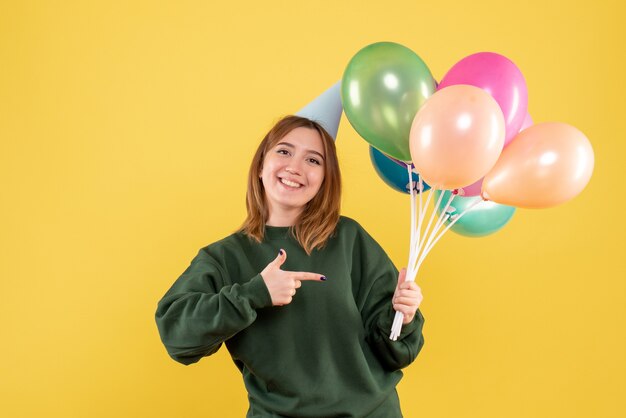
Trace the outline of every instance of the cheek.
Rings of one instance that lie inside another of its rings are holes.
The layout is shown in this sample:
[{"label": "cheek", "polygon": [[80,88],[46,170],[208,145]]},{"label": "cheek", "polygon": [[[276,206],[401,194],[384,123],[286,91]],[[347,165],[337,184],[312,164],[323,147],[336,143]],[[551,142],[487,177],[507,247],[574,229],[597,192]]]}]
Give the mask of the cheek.
[{"label": "cheek", "polygon": [[270,185],[272,185],[271,181],[272,179],[271,172],[266,169],[263,169],[260,175],[260,179],[263,186],[266,191],[267,189],[273,187]]},{"label": "cheek", "polygon": [[314,173],[314,175],[311,180],[312,180],[311,183],[314,183],[318,189],[320,188],[322,183],[323,183],[324,177],[324,172],[322,171],[319,173]]},{"label": "cheek", "polygon": [[261,170],[259,177],[264,180],[269,180],[273,175],[274,170],[275,168],[273,163],[270,159],[266,159],[264,162],[263,167]]}]

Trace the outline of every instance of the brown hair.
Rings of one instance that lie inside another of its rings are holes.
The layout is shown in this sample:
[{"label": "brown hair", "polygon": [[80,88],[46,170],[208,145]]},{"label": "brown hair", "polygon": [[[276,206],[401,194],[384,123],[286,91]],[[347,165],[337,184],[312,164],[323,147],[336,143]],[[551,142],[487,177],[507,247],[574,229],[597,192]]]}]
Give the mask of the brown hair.
[{"label": "brown hair", "polygon": [[273,126],[260,143],[252,161],[249,172],[246,199],[247,217],[239,230],[258,242],[263,240],[265,233],[265,225],[269,216],[264,187],[260,175],[266,154],[285,136],[295,128],[302,127],[316,130],[321,136],[325,155],[324,176],[320,189],[310,202],[306,204],[295,225],[291,227],[290,231],[309,256],[314,248],[323,248],[329,238],[333,235],[340,216],[341,178],[334,140],[319,123],[302,117],[290,115],[282,118]]}]

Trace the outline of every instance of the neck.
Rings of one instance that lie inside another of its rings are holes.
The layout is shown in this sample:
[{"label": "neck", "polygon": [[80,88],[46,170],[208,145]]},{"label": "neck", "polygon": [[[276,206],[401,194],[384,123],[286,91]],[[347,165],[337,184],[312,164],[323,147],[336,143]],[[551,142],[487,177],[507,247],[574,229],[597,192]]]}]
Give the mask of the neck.
[{"label": "neck", "polygon": [[301,208],[294,208],[272,207],[268,201],[269,207],[269,216],[266,225],[271,226],[283,227],[288,226],[294,226],[302,210]]}]

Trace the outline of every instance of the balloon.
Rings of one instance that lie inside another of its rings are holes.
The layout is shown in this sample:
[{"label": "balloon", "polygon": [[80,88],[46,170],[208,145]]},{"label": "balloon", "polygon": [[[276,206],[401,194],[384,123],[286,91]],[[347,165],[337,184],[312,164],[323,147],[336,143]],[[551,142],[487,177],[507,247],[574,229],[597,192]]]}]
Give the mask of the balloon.
[{"label": "balloon", "polygon": [[567,124],[555,122],[537,124],[523,130],[503,152],[493,169],[485,176],[482,189],[482,196],[486,199],[503,204],[527,208],[545,208],[555,206],[573,198],[582,191],[590,179],[594,165],[594,153],[589,141],[581,131]]},{"label": "balloon", "polygon": [[502,113],[496,101],[482,89],[466,85],[456,85],[438,91],[430,97],[415,117],[410,134],[410,149],[413,162],[417,170],[428,184],[439,189],[457,189],[474,183],[486,174],[496,162],[503,148],[504,136],[504,122]]},{"label": "balloon", "polygon": [[[370,146],[369,148],[371,161],[377,173],[385,183],[395,190],[405,193],[410,194],[410,184],[408,176],[407,164],[391,157],[385,155],[381,152]],[[413,179],[413,187],[415,192],[419,193],[419,179],[418,174],[413,167],[411,175]],[[422,181],[422,191],[425,192],[431,187]]]},{"label": "balloon", "polygon": [[[471,237],[479,237],[488,235],[496,232],[505,226],[511,219],[515,211],[514,207],[502,205],[493,202],[483,201],[475,206],[472,210],[463,215],[450,229],[458,234]],[[477,201],[481,201],[482,197],[464,197],[456,196],[451,203],[446,212],[452,215],[446,222],[446,225],[450,223],[470,206]],[[445,191],[442,203],[438,209],[440,217],[450,197],[450,191]],[[437,189],[433,198],[437,200],[442,192]]]},{"label": "balloon", "polygon": [[462,187],[463,188],[458,188],[458,195],[466,197],[479,196],[481,193],[483,178],[482,178],[468,186]]},{"label": "balloon", "polygon": [[364,47],[349,62],[342,78],[341,95],[345,114],[353,127],[366,141],[387,155],[402,161],[411,161],[408,141],[411,124],[418,110],[426,100],[435,90],[435,81],[425,63],[411,50],[399,44],[388,42],[380,42]]},{"label": "balloon", "polygon": [[498,103],[503,113],[506,127],[505,140],[505,146],[513,139],[519,131],[527,114],[528,98],[526,83],[521,71],[507,58],[499,54],[488,52],[481,52],[469,56],[456,63],[445,75],[438,86],[438,90],[454,85],[465,84],[482,88],[490,94]]},{"label": "balloon", "polygon": [[[481,194],[483,179],[482,177],[481,179],[474,183],[468,186],[463,187],[458,189],[458,195],[468,197],[474,196],[478,196]],[[522,126],[520,132],[525,129],[533,125],[533,121],[530,115],[527,113]],[[507,146],[505,143],[505,147]]]}]

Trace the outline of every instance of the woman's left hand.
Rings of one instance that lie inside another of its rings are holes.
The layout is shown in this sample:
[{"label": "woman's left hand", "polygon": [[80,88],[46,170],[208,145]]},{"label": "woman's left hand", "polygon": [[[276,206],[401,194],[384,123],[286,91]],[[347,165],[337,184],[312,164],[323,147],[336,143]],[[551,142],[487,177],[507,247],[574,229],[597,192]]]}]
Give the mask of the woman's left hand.
[{"label": "woman's left hand", "polygon": [[392,301],[394,310],[404,314],[403,324],[407,324],[412,321],[418,308],[420,305],[423,298],[420,287],[414,281],[406,281],[406,269],[403,268],[400,272],[398,278],[398,282]]}]

